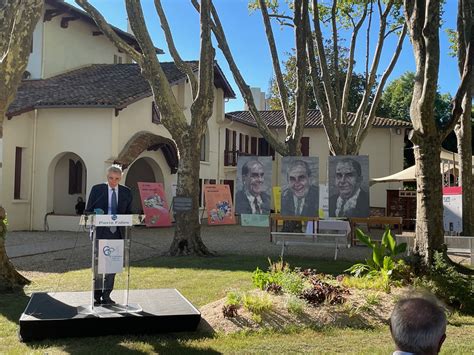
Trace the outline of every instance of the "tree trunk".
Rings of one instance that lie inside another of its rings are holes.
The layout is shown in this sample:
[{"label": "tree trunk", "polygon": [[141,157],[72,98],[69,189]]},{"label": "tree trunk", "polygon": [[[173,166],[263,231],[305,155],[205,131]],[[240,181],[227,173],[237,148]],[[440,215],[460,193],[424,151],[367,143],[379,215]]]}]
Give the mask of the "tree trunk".
[{"label": "tree trunk", "polygon": [[199,180],[200,158],[200,138],[194,137],[179,144],[179,148],[180,156],[178,172],[177,197],[191,197],[193,206],[190,211],[180,212],[176,212],[175,216],[176,224],[174,238],[169,250],[169,255],[197,255],[204,256],[213,254],[207,248],[202,241],[200,232],[199,213]]},{"label": "tree trunk", "polygon": [[14,288],[21,287],[25,285],[30,283],[30,281],[17,272],[13,265],[10,261],[6,253],[5,244],[7,229],[5,215],[5,210],[0,206],[0,290],[9,290]]},{"label": "tree trunk", "polygon": [[415,150],[416,171],[417,179],[417,199],[415,252],[422,258],[425,265],[430,265],[434,251],[441,251],[444,243],[443,218],[442,209],[442,176],[440,170],[441,159],[440,158],[440,143],[437,138],[429,137],[425,137]]},{"label": "tree trunk", "polygon": [[459,162],[460,174],[459,173],[460,178],[459,185],[462,186],[462,222],[463,230],[462,234],[466,236],[472,236],[473,231],[472,206],[472,136],[471,115],[472,103],[470,90],[469,89],[463,100],[463,113],[461,117],[460,123],[456,126],[455,131],[457,139],[458,149],[461,158],[461,162]]}]

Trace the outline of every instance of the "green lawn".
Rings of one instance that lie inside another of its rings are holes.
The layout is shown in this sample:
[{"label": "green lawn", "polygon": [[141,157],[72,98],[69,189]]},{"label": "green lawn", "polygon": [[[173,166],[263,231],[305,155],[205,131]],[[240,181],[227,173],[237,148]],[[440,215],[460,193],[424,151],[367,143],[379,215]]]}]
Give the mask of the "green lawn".
[{"label": "green lawn", "polygon": [[[381,328],[369,330],[357,329],[290,329],[278,333],[270,331],[255,333],[249,332],[231,335],[188,333],[142,336],[112,336],[97,338],[76,338],[37,342],[24,344],[17,340],[18,320],[28,301],[28,297],[24,293],[0,294],[0,354],[58,354],[62,353],[85,354],[137,354],[160,353],[172,354],[217,353],[332,353],[389,354],[394,348],[387,328]],[[131,271],[132,277],[132,288],[176,288],[196,306],[198,307],[223,297],[228,290],[235,289],[248,290],[253,288],[251,281],[251,273],[258,266],[266,270],[269,261],[264,257],[238,256],[221,256],[210,258],[178,257],[164,257],[154,258],[134,265]],[[90,283],[90,270],[79,270],[60,275],[55,274],[34,278],[34,283],[25,290],[27,294],[37,291],[53,291],[88,290]],[[443,348],[443,353],[456,354],[470,354],[474,348],[474,317],[455,317],[448,329],[447,342]],[[291,266],[311,267],[327,273],[338,274],[350,265],[345,262],[333,262],[317,261],[305,258],[287,258]]]}]

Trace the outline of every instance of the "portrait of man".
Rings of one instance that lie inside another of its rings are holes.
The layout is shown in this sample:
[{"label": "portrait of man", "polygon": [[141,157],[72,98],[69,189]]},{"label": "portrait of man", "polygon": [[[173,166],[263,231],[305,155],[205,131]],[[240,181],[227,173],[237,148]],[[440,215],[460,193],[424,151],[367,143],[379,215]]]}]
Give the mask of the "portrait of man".
[{"label": "portrait of man", "polygon": [[255,157],[249,156],[247,157],[239,157],[237,168],[237,191],[235,199],[235,211],[239,214],[270,214],[271,194],[267,191],[271,185],[271,157]]},{"label": "portrait of man", "polygon": [[369,217],[369,188],[368,184],[369,170],[369,165],[368,156],[333,156],[329,158],[329,175],[328,179],[329,183],[329,217]]},{"label": "portrait of man", "polygon": [[282,157],[282,164],[281,179],[282,183],[281,206],[281,214],[287,216],[300,216],[313,217],[318,216],[319,202],[319,191],[318,184],[319,180],[318,157]]}]

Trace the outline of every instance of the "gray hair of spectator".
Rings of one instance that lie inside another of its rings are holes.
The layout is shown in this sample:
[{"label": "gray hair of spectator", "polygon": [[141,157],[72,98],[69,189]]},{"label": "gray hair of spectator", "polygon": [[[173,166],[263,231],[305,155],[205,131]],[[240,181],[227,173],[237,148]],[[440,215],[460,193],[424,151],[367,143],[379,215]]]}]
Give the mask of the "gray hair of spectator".
[{"label": "gray hair of spectator", "polygon": [[355,170],[357,174],[357,176],[361,177],[362,175],[362,171],[360,163],[356,160],[351,158],[343,158],[337,162],[336,167],[340,164],[345,164],[349,163]]},{"label": "gray hair of spectator", "polygon": [[295,167],[299,166],[303,167],[306,171],[306,174],[309,178],[311,175],[311,170],[308,163],[307,162],[303,160],[298,159],[296,160],[292,160],[289,164],[287,170],[287,180],[289,177],[289,172],[293,170]]},{"label": "gray hair of spectator", "polygon": [[401,299],[395,306],[392,312],[390,320],[390,327],[393,339],[398,349],[402,351],[419,354],[437,354],[442,340],[444,340],[446,329],[447,320],[444,310],[434,301],[419,297]]},{"label": "gray hair of spectator", "polygon": [[243,164],[242,169],[242,176],[247,176],[249,173],[250,168],[254,166],[255,165],[260,165],[263,169],[263,165],[260,161],[253,159],[252,159]]},{"label": "gray hair of spectator", "polygon": [[122,170],[121,166],[116,164],[114,164],[109,167],[108,167],[106,171],[107,175],[110,173],[119,173],[121,175],[123,171]]}]

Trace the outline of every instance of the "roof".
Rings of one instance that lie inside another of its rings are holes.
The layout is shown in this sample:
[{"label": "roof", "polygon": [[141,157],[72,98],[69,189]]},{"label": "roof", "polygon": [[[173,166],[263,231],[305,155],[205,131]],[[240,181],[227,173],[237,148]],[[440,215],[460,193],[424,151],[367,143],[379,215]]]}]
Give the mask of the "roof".
[{"label": "roof", "polygon": [[[440,171],[443,173],[450,172],[459,175],[459,165],[461,161],[459,154],[454,152],[451,152],[441,147],[440,159],[441,157]],[[383,177],[371,179],[370,184],[389,182],[397,182],[416,181],[416,166],[414,165],[410,167],[394,174]],[[474,177],[474,166],[472,169],[472,174]],[[474,156],[472,156],[472,161],[474,165]]]},{"label": "roof", "polygon": [[[282,110],[271,110],[269,111],[260,111],[261,116],[270,128],[285,128],[285,123]],[[228,120],[239,122],[256,128],[256,123],[253,117],[249,111],[235,111],[224,114]],[[410,122],[395,119],[375,117],[373,124],[373,127],[412,127]],[[321,112],[316,109],[308,109],[307,118],[304,127],[311,128],[323,127]],[[349,123],[353,124],[355,116],[355,113],[348,113],[349,119]]]},{"label": "roof", "polygon": [[[149,84],[140,73],[140,67],[136,64],[95,64],[73,70],[47,79],[31,80],[24,80],[19,87],[16,98],[7,111],[7,116],[11,117],[39,108],[76,107],[107,107],[121,109],[136,101],[152,95]],[[165,62],[161,64],[169,83],[173,85],[186,79],[186,75],[177,69],[174,62]],[[223,88],[225,98],[234,98],[235,94],[216,62],[214,83],[216,87]],[[189,62],[194,71],[198,71],[198,60]]]},{"label": "roof", "polygon": [[[92,17],[88,13],[83,10],[61,0],[45,0],[45,3],[62,11],[70,14],[98,28],[99,29]],[[120,37],[135,48],[136,50],[141,51],[134,35],[120,29],[114,26],[109,24],[119,37]],[[156,53],[159,54],[165,54],[161,49],[155,47]]]}]

